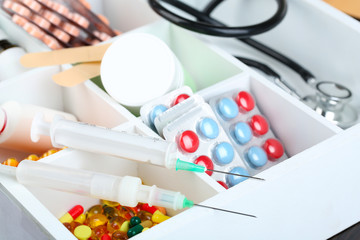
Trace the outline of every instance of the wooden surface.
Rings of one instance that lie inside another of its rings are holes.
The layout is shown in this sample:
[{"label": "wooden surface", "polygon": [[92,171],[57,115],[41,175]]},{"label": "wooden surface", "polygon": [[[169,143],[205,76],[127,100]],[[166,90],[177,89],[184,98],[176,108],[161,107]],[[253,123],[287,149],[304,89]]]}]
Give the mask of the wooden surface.
[{"label": "wooden surface", "polygon": [[326,2],[336,8],[358,19],[360,19],[360,0],[323,0]]}]

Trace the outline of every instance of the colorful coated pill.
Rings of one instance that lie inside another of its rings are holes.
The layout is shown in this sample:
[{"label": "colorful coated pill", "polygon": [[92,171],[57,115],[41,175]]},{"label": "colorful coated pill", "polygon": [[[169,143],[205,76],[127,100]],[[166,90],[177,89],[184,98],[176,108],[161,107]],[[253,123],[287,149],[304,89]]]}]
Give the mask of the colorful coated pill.
[{"label": "colorful coated pill", "polygon": [[199,145],[199,139],[195,132],[191,131],[192,130],[187,130],[182,133],[179,139],[179,144],[182,150],[189,153],[193,153],[198,149]]},{"label": "colorful coated pill", "polygon": [[73,221],[83,213],[84,211],[83,207],[81,205],[77,205],[72,208],[65,214],[59,219],[61,223],[69,222],[67,223],[69,223]]},{"label": "colorful coated pill", "polygon": [[226,119],[224,120],[229,120],[234,118],[238,115],[239,111],[237,104],[232,99],[228,98],[224,98],[220,100],[218,104],[218,110],[222,118]]},{"label": "colorful coated pill", "polygon": [[82,224],[83,224],[86,219],[86,218],[85,214],[80,214],[74,221],[79,223]]},{"label": "colorful coated pill", "polygon": [[16,24],[22,27],[28,22],[26,19],[16,14],[15,13],[12,17],[12,21]]},{"label": "colorful coated pill", "polygon": [[217,145],[216,146],[214,150],[214,158],[217,164],[221,165],[225,165],[230,163],[233,161],[234,157],[234,150],[231,144],[227,142],[222,142]]},{"label": "colorful coated pill", "polygon": [[240,91],[242,92],[239,92],[236,98],[236,102],[240,108],[241,109],[246,111],[247,112],[252,110],[255,106],[255,102],[252,96],[252,95],[245,91]]},{"label": "colorful coated pill", "polygon": [[153,125],[154,124],[155,118],[167,110],[169,109],[166,106],[162,105],[158,105],[156,106],[152,109],[152,110],[150,114],[150,121]]},{"label": "colorful coated pill", "polygon": [[[214,168],[214,166],[212,160],[208,157],[204,155],[202,155],[195,159],[194,163],[205,167],[206,169],[210,169],[213,170]],[[206,173],[210,176],[214,173],[211,171],[206,171]]]},{"label": "colorful coated pill", "polygon": [[81,225],[77,227],[76,227],[74,231],[74,233],[75,237],[76,237],[80,240],[86,240],[91,237],[91,235],[92,231],[90,227],[85,225]]},{"label": "colorful coated pill", "polygon": [[219,133],[219,129],[218,125],[213,119],[209,118],[203,118],[199,123],[198,127],[201,134],[203,136],[210,139],[214,139],[218,137]]},{"label": "colorful coated pill", "polygon": [[281,142],[276,139],[272,138],[268,139],[267,139],[264,144],[263,147],[269,158],[269,159],[274,160],[275,160],[281,157],[284,153],[284,148]]},{"label": "colorful coated pill", "polygon": [[141,205],[141,210],[146,211],[152,214],[154,214],[158,209],[154,206],[148,206],[150,205],[146,203]]},{"label": "colorful coated pill", "polygon": [[174,101],[173,106],[176,105],[181,102],[185,100],[190,97],[188,94],[181,94],[179,95],[178,95]]},{"label": "colorful coated pill", "polygon": [[156,223],[160,223],[170,218],[170,217],[163,214],[159,211],[157,211],[153,214],[152,218],[152,222]]},{"label": "colorful coated pill", "polygon": [[253,146],[251,147],[250,147],[246,154],[246,159],[251,167],[255,168],[259,168],[263,166],[267,163],[267,156],[264,150],[261,148],[257,146]]},{"label": "colorful coated pill", "polygon": [[37,2],[33,0],[22,0],[22,1],[25,5],[31,9],[36,12],[39,12],[41,9],[42,8],[40,4]]},{"label": "colorful coated pill", "polygon": [[242,145],[243,145],[247,143],[251,140],[252,136],[252,132],[250,127],[247,123],[241,122],[237,122],[234,128],[234,136],[236,141]]},{"label": "colorful coated pill", "polygon": [[269,129],[269,126],[266,119],[263,116],[259,115],[254,115],[251,119],[249,123],[249,124],[254,132],[255,134],[259,135],[263,135],[267,133]]},{"label": "colorful coated pill", "polygon": [[135,216],[136,217],[132,217],[130,220],[130,227],[133,227],[141,223],[141,219],[139,217]]},{"label": "colorful coated pill", "polygon": [[41,30],[40,29],[40,28],[33,24],[29,22],[27,22],[23,25],[23,29],[29,33],[31,35],[38,39],[43,39],[45,37],[45,33]]},{"label": "colorful coated pill", "polygon": [[31,18],[33,22],[37,24],[40,27],[47,30],[48,29],[50,28],[51,24],[50,22],[43,18],[37,15],[33,15]]},{"label": "colorful coated pill", "polygon": [[101,236],[101,240],[111,240],[111,239],[110,235],[106,234],[105,234]]},{"label": "colorful coated pill", "polygon": [[[232,175],[226,175],[226,181],[228,186],[231,187],[249,178],[245,177]],[[248,171],[245,169],[241,167],[235,167],[229,172],[231,173],[245,175],[249,175]]]},{"label": "colorful coated pill", "polygon": [[227,184],[222,181],[217,181],[218,183],[226,189],[228,189],[228,186],[226,185]]},{"label": "colorful coated pill", "polygon": [[151,221],[149,220],[147,220],[131,228],[127,231],[127,236],[130,238],[142,232],[144,228],[149,228],[153,225]]}]

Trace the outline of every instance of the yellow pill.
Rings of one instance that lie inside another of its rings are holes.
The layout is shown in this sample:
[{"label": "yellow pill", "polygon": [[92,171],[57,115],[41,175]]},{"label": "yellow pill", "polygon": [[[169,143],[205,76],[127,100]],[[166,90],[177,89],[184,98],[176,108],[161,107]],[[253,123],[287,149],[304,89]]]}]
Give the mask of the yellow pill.
[{"label": "yellow pill", "polygon": [[80,240],[86,240],[91,237],[92,231],[90,227],[85,225],[81,225],[77,227],[76,227],[74,231],[74,233],[75,237],[76,237]]},{"label": "yellow pill", "polygon": [[142,232],[147,231],[145,230],[151,229],[147,227],[143,229]]},{"label": "yellow pill", "polygon": [[51,149],[46,152],[48,153],[46,154],[51,155],[55,153],[59,151],[56,149]]},{"label": "yellow pill", "polygon": [[163,215],[160,211],[156,210],[158,211],[155,211],[152,217],[152,221],[155,223],[160,223],[170,218],[169,216]]},{"label": "yellow pill", "polygon": [[86,219],[86,218],[85,214],[82,214],[78,216],[74,221],[78,222],[82,224],[83,224]]},{"label": "yellow pill", "polygon": [[119,230],[123,232],[127,232],[129,229],[130,221],[125,221],[121,226]]}]

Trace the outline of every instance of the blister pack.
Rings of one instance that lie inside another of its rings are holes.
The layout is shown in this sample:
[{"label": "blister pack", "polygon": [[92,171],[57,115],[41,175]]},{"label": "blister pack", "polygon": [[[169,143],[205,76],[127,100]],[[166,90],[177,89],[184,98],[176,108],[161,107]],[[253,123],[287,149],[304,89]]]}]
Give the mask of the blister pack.
[{"label": "blister pack", "polygon": [[244,161],[251,176],[254,175],[286,159],[287,159],[283,145],[274,135],[266,118],[261,113],[257,106],[254,98],[251,93],[240,88],[231,88],[231,91],[213,97],[208,101],[221,125],[227,134],[239,155]]},{"label": "blister pack", "polygon": [[193,95],[192,91],[188,86],[184,86],[168,93],[149,102],[143,105],[140,110],[140,115],[143,122],[154,130],[156,130],[155,125],[155,119],[163,113],[167,111],[169,109],[189,98],[189,97]]},{"label": "blister pack", "polygon": [[[182,155],[180,159],[186,161],[192,162],[204,166],[208,169],[212,169],[222,171],[238,174],[249,175],[244,162],[241,159],[230,142],[230,141],[224,130],[223,130],[211,108],[207,103],[203,102],[180,116],[164,127],[163,134],[166,140],[171,141],[175,141]],[[226,188],[231,187],[247,179],[243,177],[231,175],[226,175],[210,171],[206,171],[207,174],[211,176],[222,185]]]}]

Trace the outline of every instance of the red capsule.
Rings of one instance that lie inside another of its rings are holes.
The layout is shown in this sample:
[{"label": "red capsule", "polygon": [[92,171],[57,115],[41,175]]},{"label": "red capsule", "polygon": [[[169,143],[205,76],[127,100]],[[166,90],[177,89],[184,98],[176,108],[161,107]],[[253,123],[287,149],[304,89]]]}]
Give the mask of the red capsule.
[{"label": "red capsule", "polygon": [[282,143],[276,139],[270,138],[271,139],[267,139],[263,146],[263,147],[269,158],[269,159],[273,159],[275,160],[281,157],[284,153],[284,149]]},{"label": "red capsule", "polygon": [[263,116],[259,115],[254,115],[251,119],[249,124],[254,132],[255,134],[259,135],[263,135],[267,133],[269,129],[269,127],[267,121]]},{"label": "red capsule", "polygon": [[246,111],[251,111],[255,106],[255,102],[251,94],[245,91],[240,91],[242,92],[239,92],[236,98],[236,102],[238,106],[242,109]]},{"label": "red capsule", "polygon": [[173,106],[176,105],[181,102],[185,100],[190,97],[188,94],[181,94],[177,96],[173,104]]},{"label": "red capsule", "polygon": [[154,212],[158,210],[155,206],[150,206],[146,203],[144,204],[140,207],[142,211],[143,210],[146,211],[152,214],[154,214]]},{"label": "red capsule", "polygon": [[196,133],[190,130],[187,130],[182,133],[179,140],[179,144],[182,150],[183,150],[189,153],[193,153],[198,149],[199,145],[199,139]]},{"label": "red capsule", "polygon": [[216,181],[226,189],[228,189],[228,186],[222,181]]},{"label": "red capsule", "polygon": [[[210,169],[213,170],[214,168],[214,166],[212,160],[208,157],[203,155],[201,156],[200,156],[196,159],[195,159],[194,163],[205,167],[206,169]],[[206,173],[210,176],[214,173],[211,171],[206,171]]]}]

